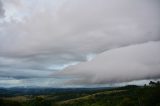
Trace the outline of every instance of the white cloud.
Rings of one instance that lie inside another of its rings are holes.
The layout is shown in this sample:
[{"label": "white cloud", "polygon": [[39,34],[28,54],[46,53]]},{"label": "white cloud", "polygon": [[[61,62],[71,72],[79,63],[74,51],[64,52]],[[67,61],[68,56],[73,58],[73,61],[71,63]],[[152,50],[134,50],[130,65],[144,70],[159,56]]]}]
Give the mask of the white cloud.
[{"label": "white cloud", "polygon": [[113,83],[130,81],[137,80],[145,79],[158,78],[160,77],[160,56],[159,58],[160,50],[160,42],[147,42],[149,43],[140,44],[132,46],[124,47],[107,51],[101,54],[96,56],[92,61],[81,63],[77,65],[69,67],[60,72],[59,72],[55,75],[63,77],[71,76],[74,77],[69,83],[78,84],[94,84],[101,83],[99,84],[108,83]]}]

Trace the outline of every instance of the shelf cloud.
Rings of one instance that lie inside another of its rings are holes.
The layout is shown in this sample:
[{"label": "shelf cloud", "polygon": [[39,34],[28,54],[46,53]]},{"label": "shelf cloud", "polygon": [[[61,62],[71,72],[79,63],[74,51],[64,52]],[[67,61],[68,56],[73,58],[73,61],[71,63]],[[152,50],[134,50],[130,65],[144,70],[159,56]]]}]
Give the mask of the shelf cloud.
[{"label": "shelf cloud", "polygon": [[77,65],[73,66],[71,66],[58,73],[57,75],[62,76],[69,77],[69,76],[73,77],[74,75],[74,78],[67,83],[76,84],[84,84],[82,83],[91,84],[101,84],[114,83],[125,82],[129,81],[146,79],[159,78],[160,76],[160,59],[159,55],[160,51],[160,41],[157,42],[148,42],[143,44],[139,44],[125,47],[119,48],[104,52],[105,53],[100,54],[93,59],[92,61],[87,62],[83,62]]}]

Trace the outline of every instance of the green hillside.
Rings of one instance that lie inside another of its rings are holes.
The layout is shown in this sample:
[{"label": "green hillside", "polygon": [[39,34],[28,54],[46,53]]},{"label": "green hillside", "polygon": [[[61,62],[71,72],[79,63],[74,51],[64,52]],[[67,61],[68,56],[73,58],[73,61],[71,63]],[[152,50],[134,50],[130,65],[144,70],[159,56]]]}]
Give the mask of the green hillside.
[{"label": "green hillside", "polygon": [[48,95],[36,95],[38,96],[32,95],[17,96],[9,97],[1,97],[0,102],[0,106],[160,106],[160,85],[158,81],[157,83],[151,82],[149,86],[137,87],[139,86],[127,86],[118,88],[102,90],[91,91],[75,92],[60,93]]}]

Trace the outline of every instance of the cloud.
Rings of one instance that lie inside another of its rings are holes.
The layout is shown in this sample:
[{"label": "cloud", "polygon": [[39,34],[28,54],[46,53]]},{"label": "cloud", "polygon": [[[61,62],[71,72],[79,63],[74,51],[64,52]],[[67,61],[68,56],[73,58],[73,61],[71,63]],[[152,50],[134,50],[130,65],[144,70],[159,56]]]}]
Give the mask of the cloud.
[{"label": "cloud", "polygon": [[0,0],[0,18],[4,16],[4,14],[5,10],[4,12],[2,1]]},{"label": "cloud", "polygon": [[91,61],[87,62],[83,62],[77,65],[69,67],[60,72],[55,75],[59,76],[67,77],[73,77],[73,79],[69,81],[69,83],[74,84],[102,84],[124,82],[136,80],[148,79],[155,78],[159,78],[160,76],[160,60],[159,56],[160,52],[160,41],[156,42],[149,42],[147,43],[124,47],[107,51],[103,53],[98,55]]},{"label": "cloud", "polygon": [[56,0],[53,1],[49,0],[31,1],[21,0],[3,0],[3,7],[5,10],[5,17],[2,23],[0,23],[0,72],[3,77],[10,75],[10,77],[42,77],[46,76],[47,77],[54,72],[79,62],[91,61],[93,57],[103,52],[128,46],[132,45],[136,45],[146,43],[150,41],[160,41],[160,13],[159,15],[160,8],[160,4],[159,0],[149,1],[151,0],[122,0],[120,1],[114,0],[60,0],[62,1]]},{"label": "cloud", "polygon": [[63,87],[65,86],[61,85],[62,80],[54,78],[34,78],[22,79],[24,78],[19,79],[10,77],[0,77],[0,87],[5,87],[9,88],[10,87],[53,87],[51,88],[58,87]]},{"label": "cloud", "polygon": [[100,53],[106,50],[119,47],[124,46],[151,41],[160,40],[159,31],[160,24],[159,21],[160,15],[158,14],[159,10],[156,3],[144,0],[127,2],[126,0],[119,2],[104,0],[99,0],[101,1],[93,0],[91,3],[90,0],[84,1],[76,1],[69,1],[61,6],[56,10],[51,11],[50,9],[43,10],[42,12],[39,8],[34,10],[35,12],[29,14],[27,18],[23,19],[24,22],[15,22],[7,23],[4,28],[3,33],[0,38],[1,38],[1,50],[0,54],[6,56],[23,56],[52,54],[60,56],[66,55],[68,57],[74,57],[86,55],[92,53]]}]

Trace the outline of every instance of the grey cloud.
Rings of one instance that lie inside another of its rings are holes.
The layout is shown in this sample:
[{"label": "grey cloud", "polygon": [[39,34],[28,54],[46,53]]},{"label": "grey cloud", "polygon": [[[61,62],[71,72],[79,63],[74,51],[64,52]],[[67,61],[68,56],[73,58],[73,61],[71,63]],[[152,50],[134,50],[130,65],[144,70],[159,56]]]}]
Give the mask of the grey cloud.
[{"label": "grey cloud", "polygon": [[[23,71],[28,76],[32,76],[36,77],[36,73],[32,73],[32,70],[35,70],[41,74],[37,76],[43,76],[44,73],[51,73],[55,71],[56,67],[65,66],[77,62],[82,62],[87,61],[88,56],[93,55],[91,54],[97,55],[105,51],[109,51],[113,49],[124,47],[131,45],[142,44],[151,41],[160,41],[160,13],[159,15],[160,7],[160,1],[158,0],[150,1],[152,0],[123,0],[119,1],[115,0],[66,0],[62,1],[56,0],[52,1],[48,0],[38,2],[22,0],[21,1],[17,0],[12,1],[6,0],[5,5],[6,14],[11,15],[8,20],[0,24],[0,73],[2,69],[8,70],[7,74],[18,76],[23,76]],[[12,3],[12,8],[7,5],[7,3]],[[11,14],[13,10],[17,11],[13,14]],[[4,77],[6,74],[4,72]],[[57,4],[56,6],[53,4]]]},{"label": "grey cloud", "polygon": [[72,77],[74,78],[67,83],[72,84],[99,84],[124,82],[129,81],[147,79],[155,78],[159,78],[160,76],[160,56],[159,58],[160,50],[160,43],[159,41],[157,42],[150,42],[142,44],[140,44],[132,46],[124,47],[107,51],[101,54],[96,56],[92,61],[81,63],[77,65],[69,67],[60,72],[57,73],[56,76],[68,77]]},{"label": "grey cloud", "polygon": [[2,1],[0,0],[0,18],[4,16],[5,10],[4,12]]},{"label": "grey cloud", "polygon": [[[27,55],[48,54],[50,53],[56,55],[75,55],[86,55],[92,53],[100,53],[106,50],[123,46],[139,43],[143,43],[149,41],[154,41],[160,39],[159,32],[160,25],[159,20],[160,16],[159,12],[160,8],[156,5],[160,2],[155,3],[148,0],[132,1],[123,0],[119,2],[112,1],[106,0],[99,0],[101,1],[94,0],[91,2],[90,0],[84,1],[80,1],[77,0],[73,1],[69,1],[61,6],[57,11],[53,11],[46,10],[43,12],[37,10],[36,13],[30,14],[29,18],[25,18],[24,23],[11,23],[7,24],[4,35],[0,37],[3,40],[1,46],[1,55],[23,56]],[[55,14],[52,13],[55,12]],[[9,34],[12,33],[12,35]]]},{"label": "grey cloud", "polygon": [[2,66],[0,71],[1,73],[1,77],[10,77],[19,78],[17,79],[22,78],[38,78],[51,77],[49,76],[51,72],[46,70],[44,71],[40,70],[30,69],[29,68],[27,69],[21,68],[23,69],[15,68],[8,68],[6,67],[2,68]]},{"label": "grey cloud", "polygon": [[64,86],[60,84],[62,81],[58,79],[52,78],[34,78],[24,79],[20,79],[9,77],[8,78],[4,77],[0,77],[0,87],[8,87],[6,88],[11,87],[60,87]]},{"label": "grey cloud", "polygon": [[76,59],[71,57],[71,55],[69,58],[66,56],[62,58],[63,57],[58,57],[57,59],[55,55],[37,55],[35,56],[28,57],[22,58],[15,58],[7,57],[9,58],[4,57],[0,57],[0,68],[1,76],[6,76],[6,77],[10,76],[18,77],[22,76],[23,77],[41,77],[39,76],[44,77],[44,76],[49,77],[49,75],[55,71],[62,69],[71,64],[71,65],[75,63],[78,59],[77,60],[78,56]]}]

